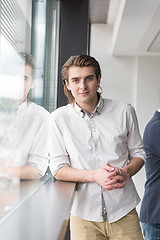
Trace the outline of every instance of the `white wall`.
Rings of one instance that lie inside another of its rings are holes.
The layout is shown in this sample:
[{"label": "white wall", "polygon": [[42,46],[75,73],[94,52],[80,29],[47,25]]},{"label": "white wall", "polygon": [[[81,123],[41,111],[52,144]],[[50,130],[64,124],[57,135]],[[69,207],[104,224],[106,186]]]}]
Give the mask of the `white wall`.
[{"label": "white wall", "polygon": [[154,111],[160,108],[160,57],[156,56],[151,56],[147,57],[139,57],[138,60],[138,65],[137,74],[138,78],[137,85],[137,89],[136,108],[138,113],[140,129],[143,134],[143,132],[147,122],[150,120],[154,113]]},{"label": "white wall", "polygon": [[[111,26],[104,24],[91,24],[91,31],[90,55],[95,57],[99,61],[102,71],[102,80],[101,84],[103,91],[103,96],[107,98],[118,99],[127,102],[131,103],[135,108],[137,113],[141,135],[143,136],[143,132],[147,122],[148,122],[157,108],[160,107],[160,57],[149,57],[145,56],[141,57],[129,57],[125,56],[119,57],[115,57],[111,56],[113,30]],[[145,171],[144,166],[134,177],[135,184],[139,194],[142,199],[144,191],[145,175]],[[139,212],[140,203],[137,209]]]},{"label": "white wall", "polygon": [[102,70],[102,75],[101,86],[103,90],[103,97],[117,99],[124,101],[129,102],[135,106],[135,99],[134,99],[136,88],[136,58],[132,57],[115,57],[111,56],[112,33],[112,26],[104,24],[92,24],[91,29],[90,55],[94,56],[99,62]]}]

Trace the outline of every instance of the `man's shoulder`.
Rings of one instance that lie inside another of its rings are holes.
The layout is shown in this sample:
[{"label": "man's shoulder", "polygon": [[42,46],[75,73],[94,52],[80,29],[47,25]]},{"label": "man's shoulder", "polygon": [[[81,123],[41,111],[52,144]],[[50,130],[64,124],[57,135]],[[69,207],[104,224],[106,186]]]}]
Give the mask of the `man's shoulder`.
[{"label": "man's shoulder", "polygon": [[121,108],[124,109],[133,108],[133,106],[129,103],[119,100],[115,99],[109,99],[103,98],[104,104],[104,106],[109,107]]},{"label": "man's shoulder", "polygon": [[[156,141],[156,144],[159,144],[160,129],[160,113],[156,112],[155,112],[154,116],[151,119],[147,124],[144,130],[143,139],[144,143],[148,142],[148,140],[151,145],[155,144]],[[159,116],[157,116],[158,114]]]},{"label": "man's shoulder", "polygon": [[153,131],[154,130],[156,134],[157,131],[157,134],[160,130],[160,113],[157,111],[156,111],[151,119],[147,124],[145,128],[145,132],[146,130]]},{"label": "man's shoulder", "polygon": [[45,108],[35,103],[31,102],[29,103],[28,104],[28,110],[31,114],[36,116],[37,117],[44,119],[44,118],[48,118],[50,114]]}]

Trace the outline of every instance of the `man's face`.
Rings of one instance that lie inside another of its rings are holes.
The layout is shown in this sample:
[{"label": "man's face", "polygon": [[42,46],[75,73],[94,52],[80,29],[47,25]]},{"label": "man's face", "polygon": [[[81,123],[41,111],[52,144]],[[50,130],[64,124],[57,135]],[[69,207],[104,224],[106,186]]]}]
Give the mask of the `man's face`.
[{"label": "man's face", "polygon": [[68,77],[68,82],[66,82],[66,85],[69,90],[71,90],[71,92],[74,97],[77,104],[83,109],[85,109],[84,106],[90,106],[91,108],[97,104],[97,87],[99,86],[100,82],[100,75],[98,79],[97,78],[94,71],[93,67],[79,67],[73,66],[69,68]]},{"label": "man's face", "polygon": [[24,84],[24,96],[23,100],[24,102],[27,98],[28,92],[29,94],[30,89],[34,88],[34,83],[32,81],[32,70],[31,66],[27,65],[25,65],[25,69]]}]

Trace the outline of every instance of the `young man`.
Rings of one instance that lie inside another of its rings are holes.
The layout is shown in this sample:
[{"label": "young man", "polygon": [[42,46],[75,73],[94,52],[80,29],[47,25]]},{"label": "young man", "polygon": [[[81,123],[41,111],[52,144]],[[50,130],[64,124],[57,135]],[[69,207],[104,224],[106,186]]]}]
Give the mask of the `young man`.
[{"label": "young man", "polygon": [[24,90],[24,94],[23,98],[18,102],[20,103],[16,111],[10,114],[5,113],[6,119],[5,119],[6,126],[4,127],[4,131],[1,137],[0,148],[0,177],[10,177],[8,178],[16,177],[22,179],[38,179],[42,177],[45,173],[48,166],[48,160],[49,146],[48,142],[49,138],[49,122],[50,114],[42,107],[35,104],[31,102],[27,99],[29,91],[34,87],[34,82],[32,79],[34,68],[34,61],[30,55],[24,54],[25,65]]},{"label": "young man", "polygon": [[142,143],[140,136],[135,112],[132,106],[122,102],[105,99],[103,99],[97,91],[100,87],[101,73],[99,63],[92,57],[87,55],[71,56],[62,68],[62,77],[64,85],[64,91],[69,100],[69,104],[54,111],[51,116],[52,124],[51,172],[58,180],[78,182],[77,190],[71,212],[71,236],[72,240],[117,239],[138,240],[143,239],[137,214],[135,208],[140,200],[133,183],[131,177],[139,171],[144,163],[145,156]]},{"label": "young man", "polygon": [[143,138],[145,153],[146,151],[146,162],[145,166],[146,172],[146,176],[145,191],[141,206],[140,217],[142,224],[143,233],[146,240],[159,240],[160,238],[160,203],[159,205],[160,197],[160,193],[159,189],[160,183],[160,109],[158,109],[154,114],[154,115],[147,125],[145,129]]}]

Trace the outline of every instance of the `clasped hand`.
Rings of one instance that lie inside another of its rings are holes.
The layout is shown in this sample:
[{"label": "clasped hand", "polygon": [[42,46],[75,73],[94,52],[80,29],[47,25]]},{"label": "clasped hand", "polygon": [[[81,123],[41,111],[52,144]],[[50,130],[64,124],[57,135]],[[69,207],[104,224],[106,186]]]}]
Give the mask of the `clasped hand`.
[{"label": "clasped hand", "polygon": [[120,189],[124,187],[125,185],[125,180],[127,179],[127,175],[124,169],[112,167],[107,163],[102,167],[96,170],[96,172],[95,181],[106,190]]}]

